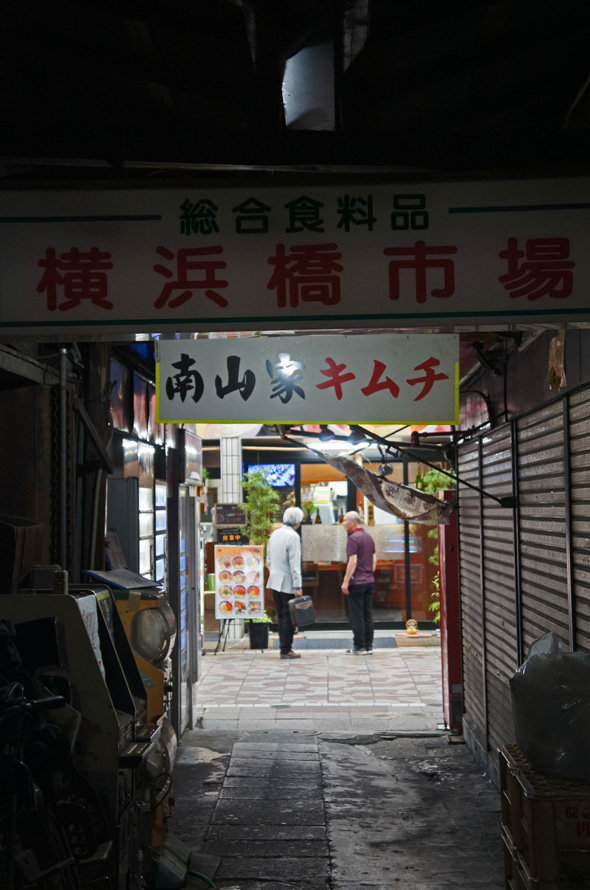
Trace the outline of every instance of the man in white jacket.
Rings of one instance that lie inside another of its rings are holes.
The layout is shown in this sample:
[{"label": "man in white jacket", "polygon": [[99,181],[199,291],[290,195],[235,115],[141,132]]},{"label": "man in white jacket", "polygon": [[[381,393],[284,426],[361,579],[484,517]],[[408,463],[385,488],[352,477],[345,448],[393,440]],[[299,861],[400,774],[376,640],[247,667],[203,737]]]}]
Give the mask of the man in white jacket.
[{"label": "man in white jacket", "polygon": [[277,610],[277,617],[281,659],[301,658],[300,655],[292,650],[294,630],[290,617],[288,605],[290,599],[302,595],[301,550],[301,540],[297,532],[304,515],[300,507],[289,507],[284,512],[282,525],[271,534],[268,542],[266,560],[269,573],[267,587],[272,591]]}]

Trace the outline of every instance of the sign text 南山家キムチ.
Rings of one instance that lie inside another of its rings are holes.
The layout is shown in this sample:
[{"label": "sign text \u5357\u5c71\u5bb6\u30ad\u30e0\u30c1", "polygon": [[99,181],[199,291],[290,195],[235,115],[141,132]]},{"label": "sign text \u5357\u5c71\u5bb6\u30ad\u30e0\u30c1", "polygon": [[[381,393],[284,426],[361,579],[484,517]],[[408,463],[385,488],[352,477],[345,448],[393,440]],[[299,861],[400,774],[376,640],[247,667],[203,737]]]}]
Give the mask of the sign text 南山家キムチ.
[{"label": "sign text \u5357\u5c71\u5bb6\u30ad\u30e0\u30c1", "polygon": [[376,333],[353,335],[318,335],[160,341],[158,345],[156,392],[158,420],[164,422],[234,421],[285,422],[350,422],[352,403],[356,422],[457,423],[459,335],[397,334]]}]

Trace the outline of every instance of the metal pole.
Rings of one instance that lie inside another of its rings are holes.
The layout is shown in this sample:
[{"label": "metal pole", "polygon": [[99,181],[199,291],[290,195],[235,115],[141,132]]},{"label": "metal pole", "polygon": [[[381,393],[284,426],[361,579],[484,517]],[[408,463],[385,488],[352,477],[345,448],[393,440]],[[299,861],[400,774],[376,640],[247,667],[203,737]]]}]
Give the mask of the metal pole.
[{"label": "metal pole", "polygon": [[[411,568],[410,545],[411,541],[409,521],[404,520],[404,554],[405,576],[405,590],[406,612],[406,620],[412,617],[411,577]],[[403,459],[403,484],[408,486],[408,465],[407,460]]]}]

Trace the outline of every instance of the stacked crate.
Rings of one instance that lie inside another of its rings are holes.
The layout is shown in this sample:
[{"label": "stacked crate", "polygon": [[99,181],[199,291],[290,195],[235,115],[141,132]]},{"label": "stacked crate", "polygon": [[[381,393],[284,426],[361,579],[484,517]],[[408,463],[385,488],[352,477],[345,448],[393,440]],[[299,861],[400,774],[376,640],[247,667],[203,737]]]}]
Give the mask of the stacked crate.
[{"label": "stacked crate", "polygon": [[536,772],[516,745],[501,748],[500,759],[502,832],[504,847],[506,890],[577,890],[590,887],[590,784],[557,779]]}]

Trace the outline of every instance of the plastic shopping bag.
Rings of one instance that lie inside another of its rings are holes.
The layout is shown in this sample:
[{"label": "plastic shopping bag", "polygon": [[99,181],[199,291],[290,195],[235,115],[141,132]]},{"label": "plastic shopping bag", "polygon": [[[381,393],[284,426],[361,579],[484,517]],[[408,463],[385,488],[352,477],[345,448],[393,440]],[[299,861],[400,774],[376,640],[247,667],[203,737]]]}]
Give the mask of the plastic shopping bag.
[{"label": "plastic shopping bag", "polygon": [[579,781],[590,782],[590,759],[588,752],[590,737],[590,655],[570,651],[553,633],[548,633],[533,643],[528,657],[510,679],[513,716],[517,742],[521,750],[536,770],[550,776]]}]

